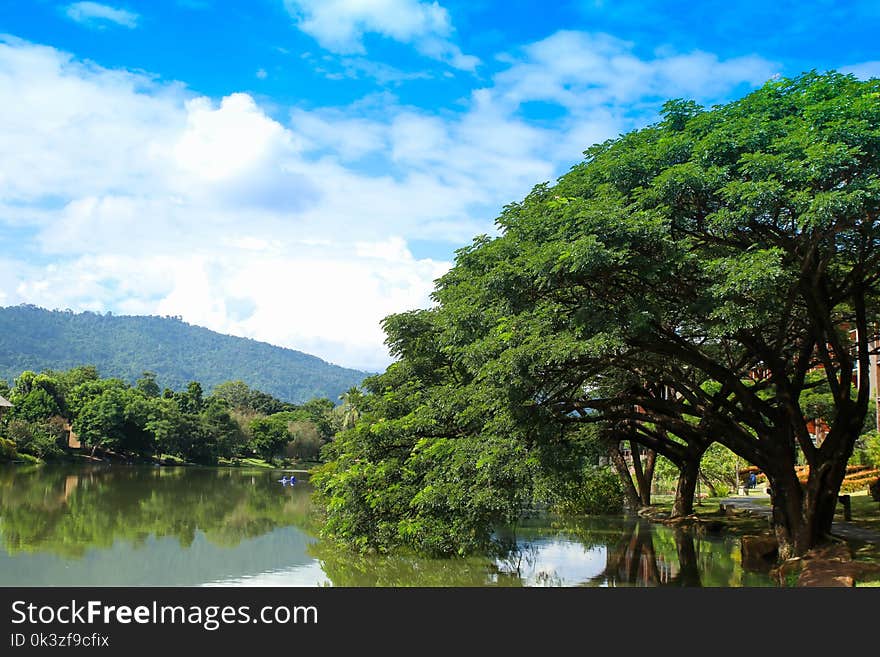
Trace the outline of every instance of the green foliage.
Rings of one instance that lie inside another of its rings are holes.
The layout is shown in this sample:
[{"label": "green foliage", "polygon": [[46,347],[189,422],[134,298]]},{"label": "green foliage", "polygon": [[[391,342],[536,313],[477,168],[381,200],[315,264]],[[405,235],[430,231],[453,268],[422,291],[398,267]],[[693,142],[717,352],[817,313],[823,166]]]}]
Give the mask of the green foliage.
[{"label": "green foliage", "polygon": [[284,448],[291,440],[291,436],[288,430],[288,422],[287,418],[274,415],[253,420],[250,425],[251,442],[249,448],[264,459],[269,460],[281,453]]},{"label": "green foliage", "polygon": [[211,438],[212,445],[209,458],[213,461],[222,456],[229,456],[240,457],[246,454],[246,438],[242,429],[231,415],[228,405],[222,400],[212,398],[204,405],[199,417],[203,435]]},{"label": "green foliage", "polygon": [[227,381],[215,386],[212,396],[226,401],[232,409],[266,415],[270,415],[286,411],[297,410],[297,406],[288,402],[284,402],[266,393],[252,389],[242,381]]},{"label": "green foliage", "polygon": [[[146,317],[102,315],[89,312],[77,314],[67,311],[50,311],[28,305],[0,308],[0,378],[10,380],[24,370],[62,370],[76,367],[83,363],[93,363],[104,376],[117,377],[132,384],[146,372],[154,373],[157,385],[181,390],[189,381],[198,380],[208,391],[225,381],[237,379],[280,399],[300,403],[319,396],[334,399],[364,378],[367,373],[332,365],[314,356],[248,339],[218,334],[171,317]],[[266,414],[284,409],[263,409]]]},{"label": "green foliage", "polygon": [[86,405],[101,396],[106,392],[112,389],[119,390],[125,390],[128,386],[122,380],[114,378],[108,379],[100,379],[84,381],[70,390],[66,396],[65,401],[65,405],[71,418],[76,418],[81,415]]},{"label": "green foliage", "polygon": [[30,422],[37,422],[60,414],[61,410],[55,399],[43,388],[36,387],[23,395],[20,393],[14,395],[11,401],[15,404],[11,414],[15,417]]},{"label": "green foliage", "polygon": [[871,466],[880,467],[880,432],[875,431],[863,436],[863,438],[865,449],[866,459]]},{"label": "green foliage", "polygon": [[195,418],[182,412],[176,402],[172,399],[162,398],[154,402],[144,428],[153,435],[155,448],[157,453],[181,456],[188,452],[189,437],[198,431],[197,423]]},{"label": "green foliage", "polygon": [[17,452],[16,443],[12,440],[0,437],[0,462],[14,460],[17,456]]},{"label": "green foliage", "polygon": [[[133,388],[120,379],[99,379],[94,367],[86,366],[63,372],[25,372],[16,379],[10,431],[21,453],[51,458],[61,455],[66,444],[65,418],[72,420],[72,427],[85,447],[112,451],[124,456],[162,454],[189,462],[212,464],[221,459],[248,457],[256,450],[268,457],[280,454],[290,439],[299,458],[316,459],[322,445],[332,437],[321,431],[335,416],[334,406],[326,399],[315,400],[301,408],[244,386],[247,400],[286,409],[269,420],[253,409],[235,410],[225,396],[205,397],[199,382],[191,382],[180,392],[167,390],[160,397],[153,373],[146,371]],[[288,432],[288,425],[298,422],[296,436]],[[234,384],[225,389],[242,390],[241,386]],[[256,441],[251,430],[253,424],[257,430]]]},{"label": "green foliage", "polygon": [[160,388],[156,380],[156,373],[145,371],[135,384],[135,388],[143,395],[151,398],[160,396],[161,392]]},{"label": "green foliage", "polygon": [[[383,321],[390,353],[399,359],[385,374],[366,380],[357,421],[325,449],[330,461],[316,480],[328,514],[327,531],[365,549],[401,544],[450,552],[469,545],[505,513],[475,513],[475,500],[485,499],[469,466],[472,442],[512,441],[504,452],[539,467],[556,467],[539,453],[571,447],[576,422],[597,424],[606,431],[657,443],[680,460],[717,441],[792,486],[797,447],[818,466],[831,464],[849,449],[813,451],[804,428],[817,415],[834,418],[842,448],[857,437],[867,399],[852,396],[852,362],[843,325],[880,320],[880,249],[880,102],[880,80],[861,82],[850,76],[814,73],[771,82],[738,101],[706,110],[684,99],[666,103],[661,122],[588,149],[585,160],[552,185],[538,184],[523,201],[507,205],[498,220],[499,237],[480,236],[457,253],[455,266],[436,283],[433,309],[394,314]],[[706,453],[704,480],[718,491],[729,486],[736,465],[720,447]],[[487,491],[506,514],[516,508],[516,493],[490,485]],[[794,511],[783,525],[794,529],[804,515]],[[532,485],[529,475],[516,479],[520,495]],[[820,364],[825,381],[803,378]],[[455,486],[447,483],[452,463],[460,473]],[[572,464],[558,460],[569,477]]]},{"label": "green foliage", "polygon": [[[708,492],[711,497],[722,497],[737,489],[737,485],[744,483],[737,481],[737,470],[738,460],[735,454],[721,444],[713,443],[703,455],[700,464],[700,476],[702,481],[708,488]],[[739,466],[747,465],[740,459]]]},{"label": "green foliage", "polygon": [[33,423],[19,419],[13,419],[8,422],[6,429],[6,436],[13,442],[18,453],[31,455],[41,459],[47,460],[56,459],[64,454],[59,444],[66,435],[59,423],[51,421],[44,421]]},{"label": "green foliage", "polygon": [[84,405],[72,425],[73,429],[79,436],[82,443],[94,447],[100,446],[107,449],[114,450],[122,449],[126,438],[125,433],[127,390],[119,389],[114,387],[107,390]]},{"label": "green foliage", "polygon": [[544,491],[552,510],[562,514],[591,515],[614,514],[622,512],[624,502],[623,489],[619,476],[612,468],[607,467],[585,466],[573,477],[560,477],[555,473],[549,473],[549,482],[544,483]]},{"label": "green foliage", "polygon": [[319,460],[322,447],[325,443],[317,425],[310,421],[296,421],[288,423],[287,427],[291,440],[285,448],[285,454],[288,458],[298,461],[315,461]]},{"label": "green foliage", "polygon": [[492,542],[492,530],[498,524],[514,522],[531,500],[531,486],[536,463],[527,450],[519,430],[494,396],[486,394],[486,387],[456,379],[430,337],[437,331],[431,312],[416,312],[388,318],[385,323],[392,351],[405,357],[381,375],[365,380],[366,394],[349,395],[348,403],[357,403],[357,420],[325,447],[323,457],[328,460],[312,477],[326,514],[325,534],[363,551],[385,551],[402,547],[433,555],[463,554],[486,550]]}]

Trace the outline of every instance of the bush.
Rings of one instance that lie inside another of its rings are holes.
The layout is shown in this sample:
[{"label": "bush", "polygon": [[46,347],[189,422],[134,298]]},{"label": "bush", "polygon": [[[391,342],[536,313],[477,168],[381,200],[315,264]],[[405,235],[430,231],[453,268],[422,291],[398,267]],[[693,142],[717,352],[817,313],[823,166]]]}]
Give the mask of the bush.
[{"label": "bush", "polygon": [[880,433],[875,431],[862,436],[865,459],[871,466],[880,467]]},{"label": "bush", "polygon": [[841,485],[840,490],[841,494],[858,492],[868,489],[869,485],[880,475],[880,470],[876,469],[870,469],[861,471],[845,477]]},{"label": "bush", "polygon": [[595,515],[620,513],[623,509],[623,491],[619,476],[612,468],[586,466],[576,477],[557,482],[551,499],[546,501],[555,512],[564,513]]},{"label": "bush", "polygon": [[288,432],[293,438],[285,448],[285,456],[290,459],[301,461],[315,461],[319,460],[321,449],[324,443],[315,423],[310,421],[288,422]]},{"label": "bush", "polygon": [[733,492],[731,487],[726,484],[722,483],[715,483],[713,490],[713,495],[716,497],[725,497],[729,495]]},{"label": "bush", "polygon": [[47,421],[32,424],[23,420],[15,420],[9,422],[7,434],[14,442],[17,452],[32,455],[41,459],[51,459],[60,457],[64,453],[59,444],[63,437],[63,430],[58,423]]},{"label": "bush", "polygon": [[0,437],[0,461],[5,461],[14,460],[17,456],[16,444],[11,440]]}]

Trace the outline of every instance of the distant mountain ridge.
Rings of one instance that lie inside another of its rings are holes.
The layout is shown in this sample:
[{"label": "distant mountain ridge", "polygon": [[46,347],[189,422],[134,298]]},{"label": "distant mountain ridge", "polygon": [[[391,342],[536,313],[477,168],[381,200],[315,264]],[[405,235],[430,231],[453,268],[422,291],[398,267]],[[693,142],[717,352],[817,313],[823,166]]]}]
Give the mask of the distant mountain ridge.
[{"label": "distant mountain ridge", "polygon": [[132,383],[145,371],[155,372],[160,386],[180,390],[191,381],[200,381],[206,395],[220,382],[241,379],[251,387],[293,403],[301,403],[315,397],[327,397],[335,402],[342,393],[361,382],[369,373],[334,365],[312,355],[250,339],[226,335],[184,322],[178,317],[101,315],[97,313],[48,310],[31,305],[0,307],[0,377],[10,382],[25,370],[63,370],[82,365],[95,365],[102,377],[117,377]]}]

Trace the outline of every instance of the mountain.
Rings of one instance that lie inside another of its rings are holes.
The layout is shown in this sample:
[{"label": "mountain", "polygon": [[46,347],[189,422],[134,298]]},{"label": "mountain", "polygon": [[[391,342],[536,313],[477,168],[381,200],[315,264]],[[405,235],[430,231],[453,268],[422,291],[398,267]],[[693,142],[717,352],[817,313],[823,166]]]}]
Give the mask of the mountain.
[{"label": "mountain", "polygon": [[368,373],[331,364],[314,356],[250,339],[220,334],[208,329],[188,324],[176,317],[103,315],[91,312],[51,311],[30,305],[0,307],[0,377],[10,382],[23,371],[62,370],[81,365],[95,365],[102,377],[117,377],[132,383],[145,371],[155,372],[159,386],[180,390],[190,381],[199,381],[207,395],[218,383],[231,380],[242,380],[250,386],[289,402],[300,403],[315,397],[326,397],[334,401],[346,390],[359,384]]}]

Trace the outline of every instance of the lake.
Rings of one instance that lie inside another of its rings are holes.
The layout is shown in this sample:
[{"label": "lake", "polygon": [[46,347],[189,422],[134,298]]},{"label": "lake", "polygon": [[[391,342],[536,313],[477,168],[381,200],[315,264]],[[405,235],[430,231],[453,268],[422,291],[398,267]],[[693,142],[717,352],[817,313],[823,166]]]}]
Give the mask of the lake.
[{"label": "lake", "polygon": [[98,464],[85,466],[0,466],[0,586],[580,586],[769,586],[769,576],[742,570],[738,538],[702,536],[643,521],[620,518],[568,518],[534,517],[496,534],[509,549],[500,556],[431,560],[410,556],[360,556],[318,540],[307,479],[287,487],[279,482],[284,472],[261,469],[123,466]]}]

